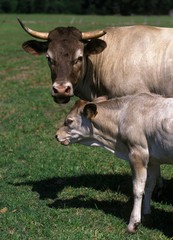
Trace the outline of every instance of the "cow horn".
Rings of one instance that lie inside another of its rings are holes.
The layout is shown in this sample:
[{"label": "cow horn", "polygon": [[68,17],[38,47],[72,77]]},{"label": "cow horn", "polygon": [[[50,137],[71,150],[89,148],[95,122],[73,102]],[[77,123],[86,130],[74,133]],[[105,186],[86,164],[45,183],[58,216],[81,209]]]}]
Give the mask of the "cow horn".
[{"label": "cow horn", "polygon": [[102,37],[102,36],[106,34],[106,31],[102,30],[95,30],[97,31],[86,32],[82,32],[82,39],[85,40],[96,38]]},{"label": "cow horn", "polygon": [[18,18],[18,20],[21,26],[27,33],[33,37],[46,40],[48,39],[49,32],[41,32],[35,31],[25,26],[22,21]]}]

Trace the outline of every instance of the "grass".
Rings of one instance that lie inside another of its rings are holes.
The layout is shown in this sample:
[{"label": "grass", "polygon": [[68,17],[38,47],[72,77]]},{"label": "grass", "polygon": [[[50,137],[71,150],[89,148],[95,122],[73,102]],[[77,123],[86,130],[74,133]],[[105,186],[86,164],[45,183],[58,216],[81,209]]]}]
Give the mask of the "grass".
[{"label": "grass", "polygon": [[[30,38],[20,27],[16,20],[17,15],[6,15],[0,14],[1,29],[0,50],[1,61],[0,68],[0,135],[0,180],[1,198],[0,196],[1,239],[29,239],[36,240],[47,239],[70,240],[129,239],[133,240],[142,239],[164,240],[173,238],[173,201],[171,189],[173,184],[172,175],[172,167],[162,166],[162,174],[165,182],[164,197],[161,202],[152,200],[152,209],[151,224],[147,226],[140,226],[138,232],[134,235],[129,235],[125,232],[132,206],[132,187],[130,170],[127,162],[117,159],[110,153],[99,148],[90,148],[79,145],[73,145],[66,148],[57,143],[54,137],[57,128],[61,123],[69,109],[73,105],[75,98],[65,106],[55,104],[50,96],[51,83],[49,70],[44,57],[34,57],[27,54],[21,49],[21,43]],[[21,19],[27,21],[31,27],[39,30],[46,31],[59,25],[74,25],[82,30],[101,28],[112,25],[136,24],[143,24],[146,20],[148,24],[167,26],[173,26],[171,17],[135,17],[105,16],[107,17],[91,16],[19,15]]]}]

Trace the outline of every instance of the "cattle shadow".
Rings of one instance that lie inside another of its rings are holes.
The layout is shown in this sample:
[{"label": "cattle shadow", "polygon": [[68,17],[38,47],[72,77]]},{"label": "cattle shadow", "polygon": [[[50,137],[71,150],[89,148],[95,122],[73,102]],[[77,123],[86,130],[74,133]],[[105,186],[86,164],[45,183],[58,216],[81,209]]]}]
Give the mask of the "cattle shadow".
[{"label": "cattle shadow", "polygon": [[87,188],[91,188],[100,191],[105,191],[106,189],[110,189],[111,191],[115,191],[115,192],[121,189],[121,193],[123,193],[129,196],[131,196],[132,192],[132,179],[130,175],[122,175],[104,174],[106,175],[100,174],[96,174],[92,175],[89,174],[85,175],[76,176],[68,177],[55,177],[42,180],[38,181],[29,181],[13,184],[16,186],[31,186],[33,192],[37,192],[39,195],[40,200],[51,199],[53,200],[57,198],[57,194],[67,187],[79,188],[83,187]]},{"label": "cattle shadow", "polygon": [[[12,185],[19,186],[31,186],[33,192],[37,192],[39,195],[39,199],[42,200],[50,199],[54,201],[46,206],[52,208],[60,209],[67,208],[75,208],[98,209],[108,214],[111,214],[117,217],[123,219],[127,225],[132,208],[133,203],[132,188],[132,179],[130,175],[108,174],[95,174],[91,175],[87,174],[89,175],[84,175],[68,177],[58,177],[50,178],[38,181],[30,181],[14,184]],[[126,202],[122,202],[118,200],[103,201],[99,201],[93,198],[87,199],[85,195],[80,195],[73,197],[69,199],[58,199],[58,195],[65,187],[79,188],[83,187],[105,192],[108,189],[112,191],[121,193],[126,195],[130,199]],[[173,211],[167,212],[161,209],[156,209],[152,206],[152,213],[151,217],[152,221],[144,224],[147,228],[152,229],[157,229],[162,232],[165,236],[169,237],[173,237]],[[161,200],[162,204],[169,204],[173,205],[172,190],[173,183],[173,179],[167,180],[164,179],[164,183],[163,196]]]}]

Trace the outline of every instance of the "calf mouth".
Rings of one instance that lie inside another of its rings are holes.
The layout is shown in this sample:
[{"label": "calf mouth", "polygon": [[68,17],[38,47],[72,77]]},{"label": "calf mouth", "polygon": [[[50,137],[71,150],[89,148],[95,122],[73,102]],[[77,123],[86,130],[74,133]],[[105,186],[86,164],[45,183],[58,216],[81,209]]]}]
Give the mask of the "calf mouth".
[{"label": "calf mouth", "polygon": [[67,138],[63,138],[59,137],[59,134],[56,134],[55,137],[57,141],[61,143],[61,144],[66,146],[70,144],[70,140]]},{"label": "calf mouth", "polygon": [[61,144],[65,146],[69,145],[69,143],[70,143],[68,139],[64,139],[66,140],[60,141]]}]

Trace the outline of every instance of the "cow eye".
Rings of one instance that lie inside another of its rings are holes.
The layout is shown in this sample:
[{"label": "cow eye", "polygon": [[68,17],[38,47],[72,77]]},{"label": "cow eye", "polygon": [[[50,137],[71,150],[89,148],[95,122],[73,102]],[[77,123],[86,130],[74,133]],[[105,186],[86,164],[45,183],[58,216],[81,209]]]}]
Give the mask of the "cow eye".
[{"label": "cow eye", "polygon": [[48,55],[46,55],[47,60],[49,61],[50,60],[50,56]]},{"label": "cow eye", "polygon": [[78,58],[78,62],[81,62],[83,59],[83,57],[81,56],[79,57]]},{"label": "cow eye", "polygon": [[51,58],[47,55],[46,57],[49,64],[51,63]]},{"label": "cow eye", "polygon": [[73,121],[73,119],[71,118],[67,118],[64,124],[66,126],[70,126]]},{"label": "cow eye", "polygon": [[74,65],[78,63],[78,62],[82,62],[83,58],[81,55],[80,57],[79,57],[73,61],[73,63]]},{"label": "cow eye", "polygon": [[49,55],[46,55],[46,57],[48,61],[49,64],[55,64],[55,61],[52,59],[51,58]]}]

